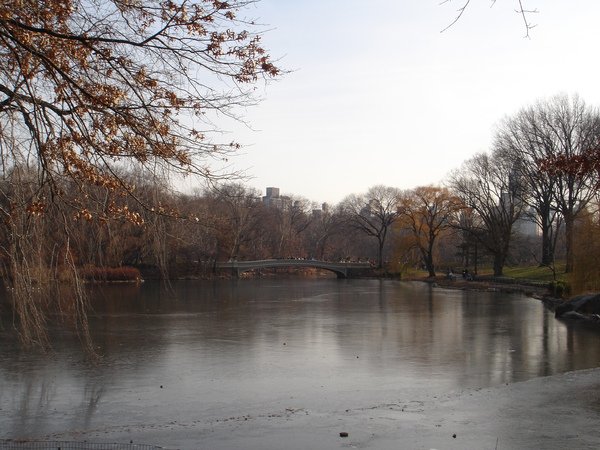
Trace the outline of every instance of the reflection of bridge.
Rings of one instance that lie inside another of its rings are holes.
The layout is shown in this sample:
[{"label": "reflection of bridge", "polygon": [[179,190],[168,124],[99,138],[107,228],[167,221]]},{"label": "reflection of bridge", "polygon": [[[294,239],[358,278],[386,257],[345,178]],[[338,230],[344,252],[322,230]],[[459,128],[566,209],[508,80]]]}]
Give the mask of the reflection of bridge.
[{"label": "reflection of bridge", "polygon": [[373,269],[370,263],[351,263],[340,262],[338,263],[307,259],[306,260],[298,259],[271,259],[267,260],[247,261],[233,261],[216,263],[217,270],[230,270],[235,276],[239,276],[242,272],[259,269],[274,268],[287,268],[291,267],[314,268],[328,270],[336,273],[338,278],[351,278],[361,276],[365,276],[371,274]]}]

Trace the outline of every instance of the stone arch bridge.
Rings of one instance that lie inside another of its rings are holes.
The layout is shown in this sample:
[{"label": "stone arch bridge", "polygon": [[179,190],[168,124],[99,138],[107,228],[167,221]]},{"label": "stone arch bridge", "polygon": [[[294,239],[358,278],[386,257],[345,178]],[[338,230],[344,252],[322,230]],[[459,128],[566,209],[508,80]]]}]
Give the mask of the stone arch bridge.
[{"label": "stone arch bridge", "polygon": [[287,268],[291,267],[304,268],[314,268],[332,271],[336,274],[338,278],[351,278],[363,276],[368,276],[373,274],[373,268],[370,263],[339,262],[332,262],[309,259],[270,259],[266,260],[217,262],[215,268],[220,271],[228,271],[237,277],[243,272],[260,269],[275,268]]}]

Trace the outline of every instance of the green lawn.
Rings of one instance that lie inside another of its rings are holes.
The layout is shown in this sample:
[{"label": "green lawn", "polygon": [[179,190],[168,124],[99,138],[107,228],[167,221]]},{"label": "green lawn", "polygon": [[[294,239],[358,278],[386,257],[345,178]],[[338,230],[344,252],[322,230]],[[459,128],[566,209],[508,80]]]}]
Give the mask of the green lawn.
[{"label": "green lawn", "polygon": [[[553,281],[552,271],[546,267],[540,267],[536,265],[530,266],[508,267],[504,267],[504,276],[517,279],[524,279],[538,281]],[[427,272],[421,270],[409,269],[402,273],[407,278],[415,277],[416,278],[422,277],[423,278],[427,277]],[[564,271],[565,263],[558,263],[556,269],[557,280],[566,281]],[[488,275],[492,275],[493,271],[491,267],[478,268],[478,275],[483,276]],[[436,275],[441,276],[445,275],[445,271],[438,270]],[[460,273],[455,274],[460,276]]]},{"label": "green lawn", "polygon": [[[524,279],[544,281],[553,281],[552,271],[547,267],[540,267],[536,265],[535,266],[519,267],[505,267],[504,272],[505,276],[517,279]],[[556,267],[556,276],[558,280],[565,281],[565,276],[564,272],[565,264],[560,262]]]}]

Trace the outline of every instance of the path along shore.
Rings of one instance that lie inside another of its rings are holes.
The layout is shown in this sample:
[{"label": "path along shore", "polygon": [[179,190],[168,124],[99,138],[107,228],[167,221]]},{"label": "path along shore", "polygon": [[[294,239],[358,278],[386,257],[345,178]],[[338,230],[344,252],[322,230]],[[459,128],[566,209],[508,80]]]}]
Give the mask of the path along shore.
[{"label": "path along shore", "polygon": [[85,441],[151,443],[168,449],[191,450],[203,449],[220,450],[292,450],[357,448],[379,450],[470,450],[530,450],[599,449],[600,442],[600,369],[588,369],[482,389],[469,389],[437,395],[398,398],[390,391],[390,402],[349,409],[317,411],[305,409],[284,409],[273,411],[256,411],[249,415],[183,423],[127,424],[122,427],[70,432],[53,435],[54,439]]}]

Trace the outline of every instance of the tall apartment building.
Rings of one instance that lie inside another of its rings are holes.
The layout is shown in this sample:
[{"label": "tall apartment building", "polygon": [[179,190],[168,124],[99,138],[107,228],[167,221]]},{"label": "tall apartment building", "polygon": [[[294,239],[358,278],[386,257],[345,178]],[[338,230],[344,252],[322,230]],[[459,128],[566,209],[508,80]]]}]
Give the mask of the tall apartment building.
[{"label": "tall apartment building", "polygon": [[276,187],[266,187],[266,195],[262,197],[262,201],[266,206],[273,207],[281,209],[285,209],[291,207],[291,199],[287,196],[280,196],[280,189]]}]

